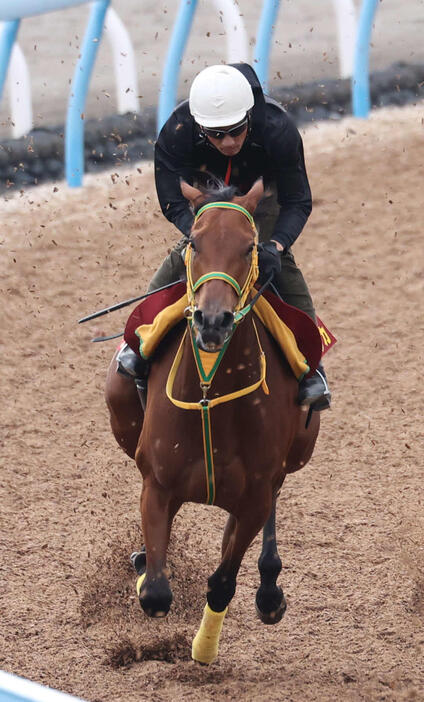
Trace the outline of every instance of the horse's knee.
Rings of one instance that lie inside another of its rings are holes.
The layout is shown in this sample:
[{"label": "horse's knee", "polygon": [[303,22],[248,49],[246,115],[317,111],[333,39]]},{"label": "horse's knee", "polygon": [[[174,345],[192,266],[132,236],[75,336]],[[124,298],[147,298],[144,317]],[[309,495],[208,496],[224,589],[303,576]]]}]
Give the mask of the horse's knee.
[{"label": "horse's knee", "polygon": [[221,572],[219,568],[208,580],[208,584],[207,601],[211,609],[215,612],[222,612],[228,605],[235,593],[236,585],[236,579],[235,575]]},{"label": "horse's knee", "polygon": [[139,590],[139,600],[142,608],[147,616],[157,618],[163,618],[168,614],[172,601],[172,592],[170,588],[168,580],[165,576],[150,581],[146,576],[141,576],[141,586]]}]

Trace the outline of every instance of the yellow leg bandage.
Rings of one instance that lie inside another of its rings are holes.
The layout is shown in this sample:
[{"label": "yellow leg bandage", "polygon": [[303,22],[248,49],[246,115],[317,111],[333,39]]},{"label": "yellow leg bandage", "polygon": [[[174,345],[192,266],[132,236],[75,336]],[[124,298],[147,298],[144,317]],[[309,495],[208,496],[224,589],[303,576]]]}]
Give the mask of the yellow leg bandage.
[{"label": "yellow leg bandage", "polygon": [[136,587],[137,595],[140,596],[140,594],[141,588],[146,577],[146,573],[145,573],[140,576],[139,577],[136,582]]},{"label": "yellow leg bandage", "polygon": [[192,643],[192,656],[193,660],[206,664],[212,663],[216,658],[218,654],[219,640],[225,616],[228,610],[228,606],[223,612],[214,612],[206,603],[200,627]]}]

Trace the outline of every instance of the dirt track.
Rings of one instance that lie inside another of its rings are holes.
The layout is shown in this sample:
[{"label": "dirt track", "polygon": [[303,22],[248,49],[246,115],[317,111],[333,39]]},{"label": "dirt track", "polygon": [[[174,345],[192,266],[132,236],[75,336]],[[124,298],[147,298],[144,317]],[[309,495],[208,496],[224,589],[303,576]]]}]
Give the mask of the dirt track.
[{"label": "dirt track", "polygon": [[104,376],[115,343],[89,345],[92,335],[121,329],[127,313],[116,313],[101,323],[77,327],[76,318],[142,290],[176,235],[157,210],[150,167],[143,165],[143,173],[95,176],[80,192],[46,185],[4,202],[1,243],[3,380],[2,386],[3,460],[0,488],[2,511],[0,575],[0,667],[97,702],[133,702],[141,700],[284,700],[298,702],[341,700],[416,700],[424,698],[423,643],[424,577],[422,481],[423,247],[423,106],[379,112],[369,121],[317,125],[304,134],[307,163],[315,201],[314,212],[294,251],[312,290],[318,312],[340,341],[325,363],[334,393],[334,408],[323,417],[320,440],[310,465],[288,479],[279,503],[279,543],[284,565],[281,578],[289,604],[286,616],[275,628],[262,626],[254,612],[258,539],[247,554],[240,573],[237,592],[225,624],[219,660],[209,668],[198,667],[189,659],[190,645],[204,606],[207,577],[216,567],[225,515],[210,507],[186,506],[175,521],[170,553],[174,603],[167,621],[146,621],[136,600],[128,554],[140,544],[138,501],[140,482],[135,466],[114,445],[103,400]]}]

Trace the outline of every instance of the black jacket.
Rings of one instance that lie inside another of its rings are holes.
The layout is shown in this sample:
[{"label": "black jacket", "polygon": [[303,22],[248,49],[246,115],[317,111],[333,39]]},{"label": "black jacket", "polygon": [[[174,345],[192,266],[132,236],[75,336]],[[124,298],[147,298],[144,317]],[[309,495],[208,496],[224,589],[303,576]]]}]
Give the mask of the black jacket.
[{"label": "black jacket", "polygon": [[[292,120],[279,104],[264,95],[258,79],[253,69],[247,64],[233,64],[248,79],[254,94],[254,104],[251,116],[251,128],[240,152],[232,158],[230,184],[237,186],[241,194],[245,194],[259,177],[263,177],[264,184],[276,187],[280,209],[272,238],[277,240],[285,247],[291,246],[301,232],[312,209],[311,193],[305,168],[302,139]],[[206,171],[224,180],[228,165],[229,158],[220,153],[206,138],[190,114],[188,99],[176,107],[159,134],[155,147],[155,175],[158,198],[164,215],[185,235],[189,234],[193,221],[193,215],[189,204],[180,192],[180,177],[192,183],[196,171]]]}]

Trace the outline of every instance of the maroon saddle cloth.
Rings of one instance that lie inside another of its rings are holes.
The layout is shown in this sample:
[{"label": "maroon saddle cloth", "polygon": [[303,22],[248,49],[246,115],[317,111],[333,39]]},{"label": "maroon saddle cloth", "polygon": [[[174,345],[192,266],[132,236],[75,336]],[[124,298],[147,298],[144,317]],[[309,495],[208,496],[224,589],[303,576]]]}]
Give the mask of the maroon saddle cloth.
[{"label": "maroon saddle cloth", "polygon": [[[322,323],[319,319],[317,325],[306,313],[284,302],[271,292],[265,291],[263,295],[283,322],[290,328],[296,339],[298,347],[307,360],[310,370],[309,375],[315,372],[321,357],[335,342],[335,338]],[[186,283],[176,283],[173,287],[154,293],[140,303],[133,311],[128,319],[125,330],[124,339],[135,353],[139,354],[140,339],[136,335],[135,331],[139,326],[151,324],[158,313],[166,307],[176,302],[186,293]],[[325,331],[325,335],[330,339],[331,343],[324,344],[324,337],[320,324]]]}]

